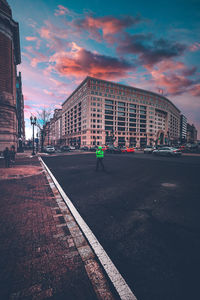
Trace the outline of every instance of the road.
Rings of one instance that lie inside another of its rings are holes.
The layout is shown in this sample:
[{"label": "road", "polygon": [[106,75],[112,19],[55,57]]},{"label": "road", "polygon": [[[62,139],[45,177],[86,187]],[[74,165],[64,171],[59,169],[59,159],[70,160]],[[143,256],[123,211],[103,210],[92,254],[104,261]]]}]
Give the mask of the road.
[{"label": "road", "polygon": [[136,296],[138,300],[174,300],[197,299],[199,294],[200,246],[200,187],[199,183],[200,165],[200,157],[184,156],[180,158],[158,157],[138,153],[132,154],[106,154],[104,161],[106,172],[95,172],[95,154],[69,154],[62,156],[49,156],[43,158],[46,163],[71,200],[104,248]]}]

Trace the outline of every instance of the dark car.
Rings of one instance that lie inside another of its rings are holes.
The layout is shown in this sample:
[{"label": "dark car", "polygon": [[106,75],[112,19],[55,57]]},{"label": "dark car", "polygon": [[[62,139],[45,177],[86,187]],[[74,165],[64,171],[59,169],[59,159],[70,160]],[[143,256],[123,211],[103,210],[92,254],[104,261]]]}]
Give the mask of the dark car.
[{"label": "dark car", "polygon": [[91,151],[95,152],[98,148],[98,146],[93,146],[95,147],[91,147],[90,150]]},{"label": "dark car", "polygon": [[104,151],[107,153],[117,154],[121,154],[122,152],[120,148],[112,146],[110,146]]},{"label": "dark car", "polygon": [[89,148],[86,146],[84,146],[80,148],[80,150],[87,151],[89,151]]},{"label": "dark car", "polygon": [[66,146],[63,146],[60,148],[61,152],[66,152],[70,151],[70,150],[69,146],[65,145]]}]

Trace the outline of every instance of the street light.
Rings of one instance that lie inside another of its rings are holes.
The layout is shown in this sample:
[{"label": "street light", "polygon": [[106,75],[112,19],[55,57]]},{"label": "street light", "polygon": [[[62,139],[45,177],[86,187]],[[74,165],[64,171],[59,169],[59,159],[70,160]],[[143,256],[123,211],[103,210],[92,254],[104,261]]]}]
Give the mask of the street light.
[{"label": "street light", "polygon": [[36,117],[33,118],[32,116],[30,117],[31,125],[33,125],[33,148],[32,155],[35,155],[34,148],[34,127],[36,124],[36,119],[37,121]]}]

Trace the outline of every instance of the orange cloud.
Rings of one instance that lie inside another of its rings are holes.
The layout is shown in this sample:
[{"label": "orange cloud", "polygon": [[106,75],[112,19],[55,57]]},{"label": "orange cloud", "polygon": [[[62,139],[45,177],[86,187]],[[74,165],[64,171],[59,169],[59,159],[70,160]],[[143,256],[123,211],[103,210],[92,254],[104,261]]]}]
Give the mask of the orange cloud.
[{"label": "orange cloud", "polygon": [[80,47],[77,44],[73,43],[71,45],[71,51],[67,52],[59,52],[55,54],[49,59],[52,64],[51,69],[56,70],[59,74],[67,76],[73,76],[77,78],[84,77],[88,75],[95,76],[101,78],[108,78],[112,79],[122,77],[127,77],[129,72],[134,69],[132,65],[124,60],[107,56],[92,52]]},{"label": "orange cloud", "polygon": [[33,37],[27,36],[26,39],[28,41],[33,41],[37,40],[37,37]]}]

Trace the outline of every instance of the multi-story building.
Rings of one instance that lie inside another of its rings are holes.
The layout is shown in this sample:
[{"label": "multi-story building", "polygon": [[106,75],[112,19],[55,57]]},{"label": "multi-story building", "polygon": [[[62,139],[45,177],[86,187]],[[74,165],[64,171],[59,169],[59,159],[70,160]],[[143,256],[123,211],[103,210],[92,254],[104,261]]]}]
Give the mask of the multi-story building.
[{"label": "multi-story building", "polygon": [[186,143],[187,131],[187,118],[183,115],[181,115],[180,120],[180,142],[182,143]]},{"label": "multi-story building", "polygon": [[6,146],[9,147],[13,144],[17,149],[18,133],[18,129],[16,103],[16,78],[17,76],[16,67],[21,61],[20,45],[19,34],[19,24],[12,19],[12,12],[6,0],[0,0],[0,151],[2,151]]},{"label": "multi-story building", "polygon": [[116,145],[122,145],[142,147],[148,144],[160,144],[176,142],[180,137],[180,111],[170,100],[163,96],[149,91],[90,77],[87,77],[67,99],[62,105],[62,134],[66,144],[82,146],[87,145],[87,146],[108,144],[112,142]]},{"label": "multi-story building", "polygon": [[53,116],[50,120],[50,133],[49,140],[51,145],[58,146],[62,143],[62,109],[55,109],[54,112]]},{"label": "multi-story building", "polygon": [[25,131],[24,112],[24,98],[22,92],[22,86],[21,73],[20,71],[18,77],[17,75],[16,84],[16,94],[17,92],[16,101],[17,114],[18,134],[18,150],[19,152],[23,151],[23,144],[25,141]]},{"label": "multi-story building", "polygon": [[191,144],[196,143],[197,143],[197,131],[193,123],[191,126],[188,122],[187,124],[187,143],[193,143]]}]

